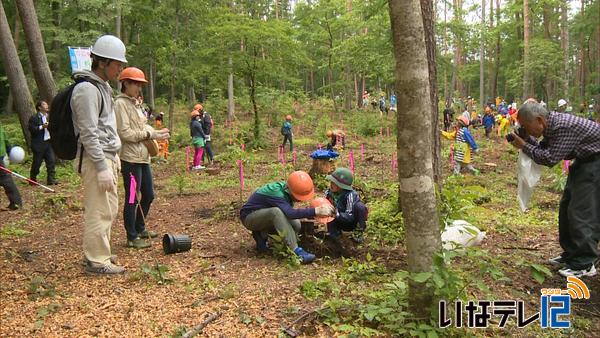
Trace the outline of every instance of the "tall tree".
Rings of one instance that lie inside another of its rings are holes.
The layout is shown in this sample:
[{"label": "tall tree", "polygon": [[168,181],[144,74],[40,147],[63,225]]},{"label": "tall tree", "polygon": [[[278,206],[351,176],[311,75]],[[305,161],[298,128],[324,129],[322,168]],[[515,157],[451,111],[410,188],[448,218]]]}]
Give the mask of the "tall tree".
[{"label": "tall tree", "polygon": [[481,21],[480,44],[480,68],[479,66],[480,72],[480,84],[479,82],[480,90],[480,100],[481,110],[483,111],[485,107],[486,102],[485,97],[485,83],[484,79],[485,63],[485,33],[486,28],[485,23],[485,7],[486,5],[485,0],[482,0],[481,9]]},{"label": "tall tree", "polygon": [[16,0],[18,11],[22,21],[25,38],[28,48],[33,74],[41,96],[46,102],[50,103],[56,94],[56,87],[48,62],[35,8],[32,0]]},{"label": "tall tree", "polygon": [[[15,17],[14,32],[13,31],[14,41],[15,46],[19,46],[19,42],[21,27],[20,21],[17,14]],[[6,108],[6,113],[11,114],[14,112],[14,97],[13,92],[9,87],[9,94],[7,99]]]},{"label": "tall tree", "polygon": [[523,43],[524,47],[523,58],[523,92],[522,96],[523,100],[534,96],[533,89],[533,80],[531,72],[531,60],[529,59],[530,51],[530,35],[531,31],[530,26],[530,15],[529,0],[523,0]]},{"label": "tall tree", "polygon": [[232,121],[234,117],[235,108],[234,97],[234,77],[233,62],[231,53],[229,53],[228,58],[228,63],[229,69],[227,93],[228,93],[227,116],[227,121]]},{"label": "tall tree", "polygon": [[[431,109],[427,52],[422,16],[419,0],[389,1],[392,35],[394,48],[396,89],[399,93],[398,107],[404,107],[398,111],[397,118],[398,133],[397,152],[399,166],[398,170],[401,198],[401,204],[406,230],[406,240],[409,271],[415,273],[432,271],[433,257],[441,248],[441,244],[432,166],[432,138],[430,133],[432,126],[432,115],[422,113]],[[420,284],[411,281],[410,304],[412,311],[420,317],[428,317],[432,300],[432,293]],[[402,121],[414,121],[410,126]]]},{"label": "tall tree", "polygon": [[30,115],[35,111],[33,101],[30,93],[25,75],[13,40],[8,22],[2,2],[0,2],[0,52],[8,79],[10,87],[14,95],[14,100],[22,130],[29,147],[31,139],[28,127],[28,122]]}]

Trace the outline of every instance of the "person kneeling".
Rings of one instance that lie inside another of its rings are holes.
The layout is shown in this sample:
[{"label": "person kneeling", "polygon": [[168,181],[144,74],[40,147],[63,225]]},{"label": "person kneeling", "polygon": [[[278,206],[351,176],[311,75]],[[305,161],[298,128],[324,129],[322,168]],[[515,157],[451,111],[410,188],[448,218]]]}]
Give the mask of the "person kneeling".
[{"label": "person kneeling", "polygon": [[360,198],[357,192],[352,188],[353,178],[352,172],[346,168],[337,168],[331,175],[327,175],[326,179],[330,181],[330,189],[326,190],[325,195],[328,200],[336,207],[335,219],[327,224],[328,235],[331,239],[338,240],[343,231],[353,231],[352,239],[357,243],[363,242],[363,234],[366,228],[366,222],[368,214],[367,208]]},{"label": "person kneeling", "polygon": [[284,239],[285,244],[297,255],[303,264],[309,263],[315,260],[315,255],[307,252],[297,245],[297,234],[301,228],[300,218],[313,218],[317,216],[332,216],[334,212],[333,206],[326,206],[314,208],[293,208],[294,202],[311,200],[314,195],[314,187],[312,179],[305,171],[295,171],[289,175],[287,182],[283,181],[269,183],[256,190],[240,210],[240,219],[245,228],[252,231],[252,235],[256,243],[257,250],[262,253],[269,250],[267,239],[270,233],[276,230]]}]

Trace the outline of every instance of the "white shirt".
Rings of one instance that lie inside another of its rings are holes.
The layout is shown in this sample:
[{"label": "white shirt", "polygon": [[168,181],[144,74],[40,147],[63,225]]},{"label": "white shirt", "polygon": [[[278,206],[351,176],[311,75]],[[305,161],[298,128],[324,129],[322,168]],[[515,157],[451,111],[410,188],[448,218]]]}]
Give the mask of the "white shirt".
[{"label": "white shirt", "polygon": [[43,124],[46,124],[47,122],[47,115],[41,112],[39,112],[42,118],[42,124],[39,128],[42,129],[44,129],[44,141],[46,141],[50,139],[50,135],[48,129],[43,127]]}]

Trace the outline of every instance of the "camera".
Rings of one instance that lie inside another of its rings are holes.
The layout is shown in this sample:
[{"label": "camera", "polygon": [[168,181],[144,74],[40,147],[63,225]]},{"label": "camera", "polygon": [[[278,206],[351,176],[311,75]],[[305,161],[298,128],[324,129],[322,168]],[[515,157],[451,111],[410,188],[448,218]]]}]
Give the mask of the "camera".
[{"label": "camera", "polygon": [[[520,138],[525,139],[525,137],[528,135],[523,127],[520,127],[516,129],[515,132]],[[514,141],[514,137],[511,132],[510,134],[506,135],[506,139],[508,142],[512,142]]]}]

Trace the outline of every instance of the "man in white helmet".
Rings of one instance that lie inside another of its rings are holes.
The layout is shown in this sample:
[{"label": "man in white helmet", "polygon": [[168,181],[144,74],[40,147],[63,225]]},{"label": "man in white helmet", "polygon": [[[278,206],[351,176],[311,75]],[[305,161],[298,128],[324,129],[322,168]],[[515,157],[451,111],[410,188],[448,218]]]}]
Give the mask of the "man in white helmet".
[{"label": "man in white helmet", "polygon": [[558,109],[557,107],[556,112],[564,113],[567,107],[567,101],[564,99],[559,99],[558,104]]},{"label": "man in white helmet", "polygon": [[116,118],[113,109],[112,89],[108,81],[116,81],[126,61],[125,55],[126,49],[121,39],[111,35],[104,35],[97,40],[91,50],[92,64],[92,71],[83,70],[75,72],[73,76],[78,83],[73,90],[71,100],[75,133],[79,135],[77,157],[73,163],[81,176],[84,189],[84,222],[83,245],[87,272],[103,274],[123,273],[125,268],[115,265],[115,257],[111,255],[110,241],[111,235],[111,226],[117,216],[118,206],[117,186],[119,165],[118,153],[121,147],[121,142],[117,133]]}]

